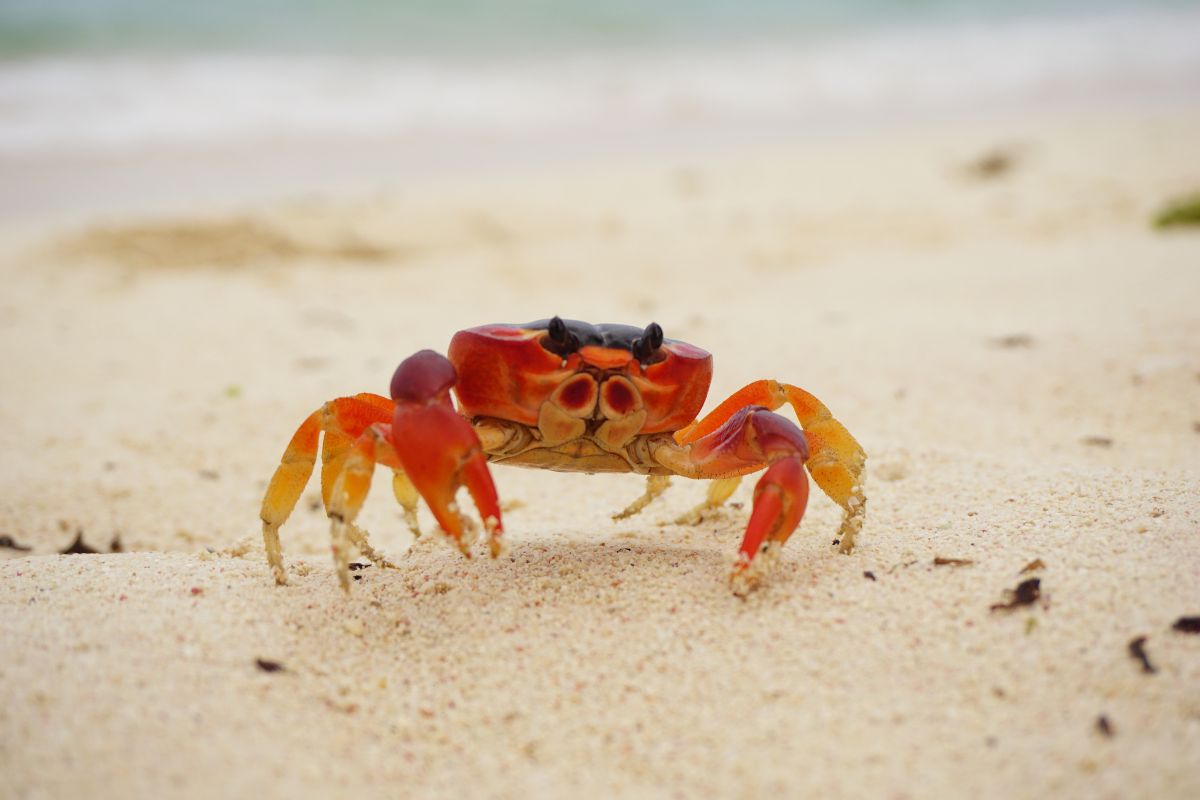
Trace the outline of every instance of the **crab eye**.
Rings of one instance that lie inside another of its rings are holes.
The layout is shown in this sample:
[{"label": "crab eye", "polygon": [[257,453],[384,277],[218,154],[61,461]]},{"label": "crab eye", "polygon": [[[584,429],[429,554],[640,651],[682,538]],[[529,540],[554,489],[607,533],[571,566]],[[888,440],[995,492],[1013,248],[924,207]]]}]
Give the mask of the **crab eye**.
[{"label": "crab eye", "polygon": [[644,330],[642,336],[634,340],[632,347],[633,355],[640,360],[645,361],[652,357],[662,345],[664,338],[662,328],[656,323],[652,322]]},{"label": "crab eye", "polygon": [[545,348],[552,352],[564,356],[574,352],[579,348],[579,342],[577,336],[572,332],[568,330],[566,325],[560,317],[554,316],[548,324],[548,334],[549,342],[544,343]]}]

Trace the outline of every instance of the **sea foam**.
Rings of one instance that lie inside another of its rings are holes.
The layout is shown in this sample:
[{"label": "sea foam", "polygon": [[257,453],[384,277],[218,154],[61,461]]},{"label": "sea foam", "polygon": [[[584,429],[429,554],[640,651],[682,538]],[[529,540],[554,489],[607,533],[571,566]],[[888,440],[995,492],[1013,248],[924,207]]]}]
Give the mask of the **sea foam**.
[{"label": "sea foam", "polygon": [[934,113],[1013,103],[1054,103],[1113,94],[1134,95],[1165,93],[1200,98],[1200,8],[1115,12],[1083,19],[1016,20],[999,23],[886,30],[814,42],[629,48],[524,57],[457,58],[305,55],[184,55],[152,57],[45,57],[0,63],[0,158],[42,157],[62,153],[133,153],[145,147],[186,148],[288,141],[378,139],[397,136],[486,140],[528,137],[593,137],[677,131],[734,124],[745,127],[817,123],[911,113]]}]

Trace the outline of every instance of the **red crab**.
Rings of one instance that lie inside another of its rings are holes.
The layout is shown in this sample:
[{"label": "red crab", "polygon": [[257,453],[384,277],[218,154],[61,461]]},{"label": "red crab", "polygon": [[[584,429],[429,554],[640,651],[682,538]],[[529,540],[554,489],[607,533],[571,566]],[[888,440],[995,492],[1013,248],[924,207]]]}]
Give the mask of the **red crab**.
[{"label": "red crab", "polygon": [[[459,488],[465,486],[479,511],[493,557],[501,553],[502,511],[486,462],[577,472],[633,472],[649,476],[645,493],[614,519],[637,513],[665,489],[671,475],[714,480],[697,512],[723,504],[743,475],[766,468],[755,489],[752,512],[730,580],[740,595],[755,586],[772,556],[798,526],[809,494],[805,464],[820,488],[845,510],[839,535],[841,552],[851,551],[866,507],[861,487],[866,456],[859,444],[819,400],[800,388],[766,379],[743,387],[699,420],[712,375],[712,355],[686,342],[665,339],[660,326],[596,325],[557,317],[522,325],[490,324],[457,332],[451,341],[448,358],[426,349],[401,362],[391,381],[391,399],[367,393],[332,400],[308,417],[294,434],[265,493],[261,513],[266,554],[277,583],[286,583],[278,531],[290,514],[312,472],[322,431],[322,497],[331,522],[332,546],[339,582],[348,590],[349,544],[380,566],[392,566],[369,546],[366,533],[353,523],[367,495],[376,463],[394,470],[393,489],[415,534],[417,496],[424,498],[442,529],[467,556],[477,528],[454,501]],[[772,411],[789,402],[804,429]]]}]

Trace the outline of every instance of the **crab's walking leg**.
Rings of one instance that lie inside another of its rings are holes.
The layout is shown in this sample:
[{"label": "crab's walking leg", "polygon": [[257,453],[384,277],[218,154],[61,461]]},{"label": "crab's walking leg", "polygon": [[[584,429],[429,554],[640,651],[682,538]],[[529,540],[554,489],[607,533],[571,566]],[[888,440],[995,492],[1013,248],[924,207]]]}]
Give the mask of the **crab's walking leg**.
[{"label": "crab's walking leg", "polygon": [[469,532],[455,500],[458,489],[465,486],[474,501],[488,537],[492,557],[501,553],[502,518],[497,495],[480,441],[471,424],[455,411],[449,393],[458,378],[453,366],[445,357],[426,349],[400,363],[392,379],[391,392],[396,405],[392,424],[391,443],[412,485],[426,501],[441,527],[468,557],[470,544],[463,535]]},{"label": "crab's walking leg", "polygon": [[628,518],[640,512],[664,492],[670,485],[670,476],[658,475],[649,475],[647,479],[646,487],[642,495],[636,499],[623,510],[612,515],[614,521]]},{"label": "crab's walking leg", "polygon": [[417,518],[417,511],[419,495],[415,487],[402,468],[395,468],[393,478],[393,494],[402,507],[405,521],[414,537],[419,538],[421,533]]},{"label": "crab's walking leg", "polygon": [[394,567],[369,545],[365,531],[353,524],[369,492],[374,470],[377,462],[400,470],[400,463],[390,443],[390,426],[384,423],[375,423],[365,430],[356,440],[342,459],[340,469],[333,479],[329,499],[328,512],[331,523],[331,540],[336,574],[344,591],[349,591],[349,545],[353,544],[362,554],[381,567]]},{"label": "crab's walking leg", "polygon": [[762,407],[750,406],[738,410],[715,429],[683,446],[667,443],[654,450],[654,458],[673,471],[695,478],[731,479],[767,467],[755,488],[753,509],[731,578],[734,592],[744,595],[757,584],[773,559],[775,551],[787,540],[800,522],[808,500],[808,482],[804,469],[809,453],[805,435],[794,423]]},{"label": "crab's walking leg", "polygon": [[675,520],[675,524],[684,525],[694,525],[700,522],[706,512],[719,508],[729,499],[740,484],[742,479],[739,475],[731,478],[719,478],[710,482],[706,494],[705,500]]},{"label": "crab's walking leg", "polygon": [[[390,419],[394,404],[385,397],[366,393],[331,401],[305,419],[290,441],[264,495],[260,514],[263,524],[263,536],[269,564],[276,582],[280,584],[286,583],[286,574],[283,563],[278,531],[291,514],[312,472],[318,452],[318,444],[322,444],[322,496],[327,510],[334,479],[339,472],[353,442],[367,427],[376,422],[385,422]],[[324,442],[319,441],[325,431]]]},{"label": "crab's walking leg", "polygon": [[774,410],[787,403],[791,405],[806,435],[811,456],[807,466],[814,479],[824,492],[843,508],[844,514],[839,532],[840,550],[844,553],[851,552],[865,515],[865,498],[862,488],[866,455],[859,443],[817,398],[801,388],[771,380],[759,380],[737,391],[702,419],[676,433],[676,441],[682,444],[696,441],[718,429],[745,406],[755,405]]},{"label": "crab's walking leg", "polygon": [[315,462],[320,433],[320,410],[307,417],[291,439],[271,480],[262,502],[260,514],[263,525],[263,538],[269,565],[277,584],[286,584],[286,573],[284,568],[278,529],[289,517],[311,474]]}]

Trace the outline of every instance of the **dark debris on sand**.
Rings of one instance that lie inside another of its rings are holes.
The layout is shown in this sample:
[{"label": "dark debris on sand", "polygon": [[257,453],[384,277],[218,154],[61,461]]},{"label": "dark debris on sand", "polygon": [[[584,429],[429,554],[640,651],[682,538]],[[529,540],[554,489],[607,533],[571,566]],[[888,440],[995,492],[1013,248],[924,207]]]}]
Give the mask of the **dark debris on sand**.
[{"label": "dark debris on sand", "polygon": [[92,554],[117,553],[125,552],[119,536],[115,536],[111,542],[108,551],[97,550],[86,544],[83,540],[83,535],[82,530],[77,530],[75,539],[67,548],[59,551],[60,554],[68,555],[71,554]]},{"label": "dark debris on sand", "polygon": [[28,552],[32,550],[32,547],[16,542],[10,535],[0,535],[0,548],[8,549],[23,552]]},{"label": "dark debris on sand", "polygon": [[1143,673],[1149,674],[1153,674],[1157,672],[1156,668],[1151,662],[1145,649],[1145,644],[1147,640],[1147,636],[1139,636],[1132,640],[1128,645],[1128,651],[1131,657],[1139,662]]},{"label": "dark debris on sand", "polygon": [[1041,596],[1039,578],[1030,578],[1020,583],[1015,589],[1007,591],[1008,600],[1002,603],[994,604],[990,607],[991,611],[1003,610],[1009,611],[1035,603]]}]

